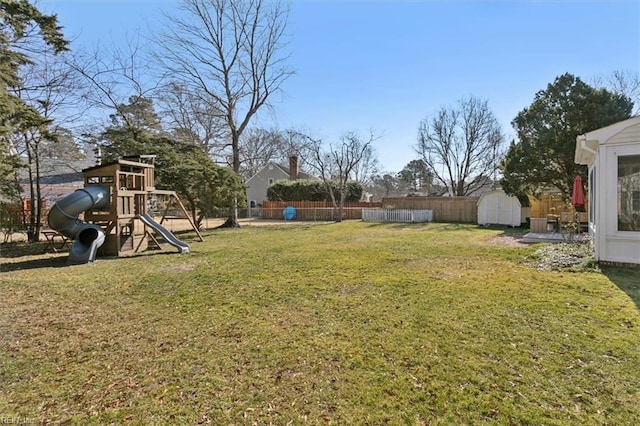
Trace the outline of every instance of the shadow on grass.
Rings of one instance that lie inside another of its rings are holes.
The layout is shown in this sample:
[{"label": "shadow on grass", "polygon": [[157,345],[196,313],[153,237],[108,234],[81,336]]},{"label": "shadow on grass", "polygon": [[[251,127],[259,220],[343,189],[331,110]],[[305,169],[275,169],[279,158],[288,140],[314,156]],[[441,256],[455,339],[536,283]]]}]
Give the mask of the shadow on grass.
[{"label": "shadow on grass", "polygon": [[507,225],[478,225],[478,229],[497,230],[501,230],[506,235],[523,235],[531,231],[528,227],[523,226],[515,227]]},{"label": "shadow on grass", "polygon": [[400,229],[412,227],[413,228],[427,227],[431,222],[420,222],[406,223],[384,222],[365,222],[369,227],[374,228],[382,227],[387,228],[393,228]]},{"label": "shadow on grass", "polygon": [[96,258],[96,262],[103,262],[122,261],[125,259],[134,259],[143,257],[154,256],[172,255],[175,256],[193,256],[198,254],[194,252],[190,252],[187,254],[183,254],[173,249],[149,249],[144,251],[135,253],[128,254],[120,257],[116,256],[99,256]]},{"label": "shadow on grass", "polygon": [[0,266],[0,273],[4,273],[19,270],[35,269],[42,268],[63,267],[67,266],[67,254],[63,252],[60,256],[41,259],[33,259],[20,262],[5,263]]},{"label": "shadow on grass", "polygon": [[403,228],[411,227],[418,228],[431,226],[433,231],[442,232],[446,232],[454,230],[465,229],[465,230],[477,228],[477,229],[498,230],[503,230],[504,234],[511,235],[527,234],[529,228],[502,226],[478,226],[477,224],[471,223],[443,222],[433,221],[431,222],[409,222],[405,223],[383,222],[367,222],[370,227]]},{"label": "shadow on grass", "polygon": [[626,267],[602,266],[601,270],[609,279],[613,283],[630,297],[640,310],[640,270],[636,268]]},{"label": "shadow on grass", "polygon": [[0,244],[0,257],[5,258],[16,258],[25,256],[40,255],[45,254],[47,247],[47,243],[43,241],[35,242],[30,243],[26,242],[13,242]]},{"label": "shadow on grass", "polygon": [[[0,273],[5,273],[18,270],[24,270],[44,268],[49,268],[70,267],[75,266],[67,264],[68,256],[68,251],[58,253],[58,256],[6,263],[0,265]],[[122,257],[111,256],[105,257],[98,255],[96,262],[100,262],[121,261],[126,258],[135,258],[147,256],[168,255],[180,255],[180,253],[173,250],[148,250],[143,252],[137,253]],[[29,255],[23,252],[21,255],[5,256],[3,252],[3,257],[14,258]]]}]

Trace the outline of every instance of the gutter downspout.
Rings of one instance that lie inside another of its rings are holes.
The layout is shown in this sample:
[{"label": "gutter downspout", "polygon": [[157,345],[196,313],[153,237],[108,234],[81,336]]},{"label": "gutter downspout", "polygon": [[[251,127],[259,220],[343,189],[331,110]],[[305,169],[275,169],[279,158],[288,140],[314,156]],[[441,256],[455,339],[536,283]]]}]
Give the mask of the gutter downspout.
[{"label": "gutter downspout", "polygon": [[577,137],[580,144],[580,148],[586,151],[591,153],[595,156],[597,153],[597,151],[593,149],[586,144],[587,140],[585,135],[581,135]]}]

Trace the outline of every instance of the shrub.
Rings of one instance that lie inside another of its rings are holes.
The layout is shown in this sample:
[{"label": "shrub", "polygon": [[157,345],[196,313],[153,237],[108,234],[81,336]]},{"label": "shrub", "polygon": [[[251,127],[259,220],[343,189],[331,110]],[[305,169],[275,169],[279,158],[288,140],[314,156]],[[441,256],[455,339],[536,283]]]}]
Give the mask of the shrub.
[{"label": "shrub", "polygon": [[13,233],[24,231],[26,228],[23,222],[21,211],[21,206],[18,204],[11,204],[3,202],[0,202],[0,232],[3,236],[3,242],[7,242]]},{"label": "shrub", "polygon": [[[293,180],[295,181],[285,180],[277,181],[268,188],[267,195],[269,201],[331,201],[330,195],[324,183],[319,180],[305,179]],[[350,202],[356,202],[360,200],[363,190],[362,185],[356,182],[348,182],[345,201]],[[338,196],[337,186],[333,184],[334,195]]]}]

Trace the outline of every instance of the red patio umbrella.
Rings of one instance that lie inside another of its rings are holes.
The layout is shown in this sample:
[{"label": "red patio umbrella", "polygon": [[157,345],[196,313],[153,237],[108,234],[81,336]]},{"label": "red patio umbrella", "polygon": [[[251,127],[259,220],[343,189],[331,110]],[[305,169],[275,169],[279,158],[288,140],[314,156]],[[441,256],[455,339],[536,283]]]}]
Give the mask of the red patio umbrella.
[{"label": "red patio umbrella", "polygon": [[582,180],[580,176],[576,176],[574,179],[572,195],[571,199],[571,203],[576,209],[580,209],[584,207],[585,203],[583,188],[582,184]]}]

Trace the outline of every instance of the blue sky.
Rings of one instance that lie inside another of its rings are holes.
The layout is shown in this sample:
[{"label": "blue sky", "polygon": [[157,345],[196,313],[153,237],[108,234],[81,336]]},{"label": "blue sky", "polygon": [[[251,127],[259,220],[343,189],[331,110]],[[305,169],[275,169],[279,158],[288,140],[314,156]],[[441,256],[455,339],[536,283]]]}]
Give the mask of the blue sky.
[{"label": "blue sky", "polygon": [[[420,121],[442,106],[453,105],[458,99],[472,95],[487,100],[509,140],[515,135],[510,122],[517,113],[531,103],[536,92],[543,89],[559,75],[569,72],[588,82],[598,76],[605,77],[617,70],[640,71],[640,1],[446,1],[442,0],[420,1],[311,1],[293,0],[291,4],[289,27],[291,66],[297,73],[284,84],[285,95],[273,99],[275,115],[262,113],[255,125],[305,128],[326,139],[336,139],[342,132],[354,130],[366,134],[371,130],[381,137],[375,145],[384,170],[396,172],[417,156],[413,150]],[[149,24],[153,25],[162,10],[176,10],[177,0],[40,0],[40,8],[57,14],[68,38],[78,36],[75,43],[90,46],[117,40],[139,28],[144,32]]]}]

